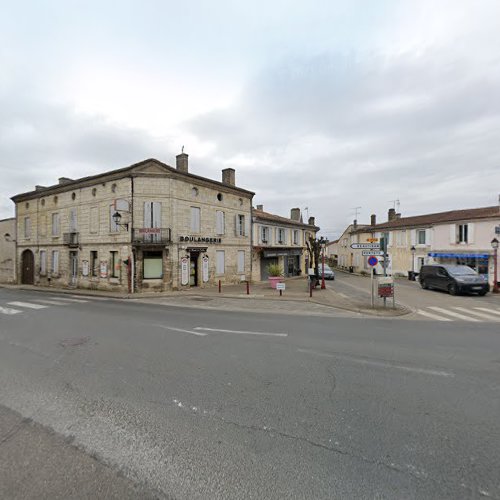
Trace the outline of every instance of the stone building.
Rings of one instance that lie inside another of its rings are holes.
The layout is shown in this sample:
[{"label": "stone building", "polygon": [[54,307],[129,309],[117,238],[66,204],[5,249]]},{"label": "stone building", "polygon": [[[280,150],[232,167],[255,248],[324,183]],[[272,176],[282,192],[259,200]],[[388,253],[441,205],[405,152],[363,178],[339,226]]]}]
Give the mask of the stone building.
[{"label": "stone building", "polygon": [[62,177],[57,185],[48,187],[38,186],[32,191],[12,197],[16,207],[17,233],[18,282],[42,285],[136,292],[169,290],[195,286],[210,286],[221,280],[225,282],[237,282],[242,275],[251,275],[251,248],[250,227],[253,192],[235,186],[235,171],[229,168],[222,171],[222,182],[189,173],[187,153],[177,155],[176,169],[154,159],[149,159],[121,169],[75,180]]},{"label": "stone building", "polygon": [[290,218],[281,217],[264,211],[262,205],[257,205],[257,209],[253,210],[253,246],[252,279],[256,281],[265,280],[269,277],[267,269],[270,264],[279,264],[285,277],[307,275],[307,270],[309,266],[309,257],[306,242],[310,236],[314,237],[319,229],[315,224],[314,216],[309,218],[308,224],[303,223],[300,208],[292,208]]},{"label": "stone building", "polygon": [[15,218],[9,218],[7,219],[0,220],[0,283],[16,283],[16,278],[15,262],[16,256],[16,227]]}]

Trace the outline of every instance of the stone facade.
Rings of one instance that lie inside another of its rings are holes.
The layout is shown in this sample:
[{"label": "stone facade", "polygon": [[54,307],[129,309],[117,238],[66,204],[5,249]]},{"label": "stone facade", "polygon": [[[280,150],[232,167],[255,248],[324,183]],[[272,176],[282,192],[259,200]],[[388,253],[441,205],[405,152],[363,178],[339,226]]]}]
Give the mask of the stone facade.
[{"label": "stone facade", "polygon": [[268,276],[267,267],[271,264],[279,264],[285,277],[307,275],[307,270],[309,266],[309,257],[306,243],[310,236],[314,237],[319,229],[314,223],[315,218],[311,217],[308,224],[303,223],[301,218],[300,209],[296,208],[291,209],[291,217],[287,218],[264,212],[261,204],[253,212],[253,242],[252,277],[254,281],[266,280]]},{"label": "stone facade", "polygon": [[[188,173],[187,153],[177,156],[177,169],[152,159],[118,170],[74,181],[62,177],[59,184],[48,188],[38,187],[35,191],[15,196],[18,239],[17,250],[17,281],[48,286],[73,287],[134,292],[177,289],[192,286],[212,286],[219,281],[234,282],[251,275],[251,251],[250,224],[253,193],[234,186],[234,169],[223,171],[225,184]],[[117,212],[120,217],[118,226],[112,217]]]},{"label": "stone facade", "polygon": [[15,265],[16,253],[16,223],[15,218],[10,218],[8,219],[0,220],[0,283],[15,283],[16,279],[16,269]]}]

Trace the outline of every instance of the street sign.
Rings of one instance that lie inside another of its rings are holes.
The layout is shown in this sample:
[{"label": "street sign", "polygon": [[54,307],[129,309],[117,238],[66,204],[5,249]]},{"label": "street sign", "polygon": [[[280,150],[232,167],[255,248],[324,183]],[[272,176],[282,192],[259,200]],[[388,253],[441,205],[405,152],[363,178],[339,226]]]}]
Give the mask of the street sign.
[{"label": "street sign", "polygon": [[371,243],[374,243],[379,241],[379,239],[377,238],[368,238],[367,241]]},{"label": "street sign", "polygon": [[362,256],[383,256],[384,254],[384,252],[379,250],[363,250],[362,252]]},{"label": "street sign", "polygon": [[380,247],[380,243],[353,243],[350,245],[352,249],[379,249]]},{"label": "street sign", "polygon": [[285,283],[277,283],[276,286],[276,290],[285,290]]},{"label": "street sign", "polygon": [[368,264],[373,267],[373,266],[377,265],[378,261],[377,257],[373,256],[372,256],[368,258]]},{"label": "street sign", "polygon": [[392,278],[390,277],[382,277],[377,279],[378,285],[378,296],[386,298],[387,297],[393,297],[394,295],[394,282]]}]

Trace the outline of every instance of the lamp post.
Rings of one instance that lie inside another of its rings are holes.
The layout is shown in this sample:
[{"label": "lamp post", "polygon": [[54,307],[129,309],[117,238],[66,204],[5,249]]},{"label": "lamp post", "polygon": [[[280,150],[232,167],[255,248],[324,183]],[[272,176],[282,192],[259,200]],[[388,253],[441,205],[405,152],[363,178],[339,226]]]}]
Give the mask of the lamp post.
[{"label": "lamp post", "polygon": [[412,275],[411,280],[414,280],[415,278],[415,259],[416,249],[414,245],[412,245],[410,249],[412,256]]},{"label": "lamp post", "polygon": [[491,241],[491,245],[493,249],[494,253],[494,274],[493,293],[499,293],[500,291],[498,286],[497,269],[497,258],[499,242],[497,238],[495,238]]},{"label": "lamp post", "polygon": [[325,246],[327,242],[327,240],[322,237],[321,237],[319,241],[321,246],[322,252],[322,278],[321,289],[326,289],[325,279],[324,276],[325,256]]}]

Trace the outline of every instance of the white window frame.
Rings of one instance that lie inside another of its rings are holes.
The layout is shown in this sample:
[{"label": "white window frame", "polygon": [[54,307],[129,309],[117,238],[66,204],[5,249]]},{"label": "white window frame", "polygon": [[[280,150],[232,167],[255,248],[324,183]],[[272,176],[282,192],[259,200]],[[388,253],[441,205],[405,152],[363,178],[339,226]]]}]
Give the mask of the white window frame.
[{"label": "white window frame", "polygon": [[194,233],[200,233],[201,229],[201,208],[199,207],[191,206],[191,232]]},{"label": "white window frame", "polygon": [[236,235],[239,236],[246,236],[245,221],[245,215],[243,214],[237,214],[236,217]]},{"label": "white window frame", "polygon": [[469,241],[469,226],[468,222],[463,224],[458,224],[457,227],[457,243],[462,244],[467,244]]},{"label": "white window frame", "polygon": [[220,276],[225,274],[225,251],[223,250],[217,250],[216,253],[216,275]]},{"label": "white window frame", "polygon": [[[416,242],[418,246],[423,246],[427,245],[427,233],[425,229],[417,229],[416,232]],[[424,242],[422,244],[420,241],[420,235],[422,234],[424,235],[423,240],[424,238]]]},{"label": "white window frame", "polygon": [[286,244],[286,232],[284,228],[277,228],[277,244]]},{"label": "white window frame", "polygon": [[59,272],[59,251],[57,250],[53,250],[51,254],[51,274],[56,276]]},{"label": "white window frame", "polygon": [[264,243],[271,243],[270,240],[270,228],[267,226],[262,226],[264,225],[260,226],[261,232],[261,242]]},{"label": "white window frame", "polygon": [[293,230],[293,244],[296,245],[300,245],[299,234],[299,230]]}]

